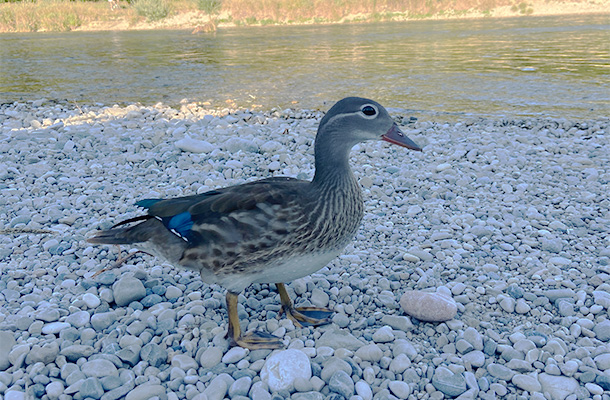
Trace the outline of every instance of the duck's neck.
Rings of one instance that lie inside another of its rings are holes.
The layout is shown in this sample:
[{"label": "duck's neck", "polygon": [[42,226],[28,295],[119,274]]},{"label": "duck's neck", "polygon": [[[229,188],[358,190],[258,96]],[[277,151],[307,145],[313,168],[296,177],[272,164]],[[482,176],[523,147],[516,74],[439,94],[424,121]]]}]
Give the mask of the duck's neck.
[{"label": "duck's neck", "polygon": [[315,156],[315,174],[312,183],[323,188],[339,188],[349,186],[357,185],[357,182],[350,168],[349,161],[349,157],[350,151],[353,146],[353,143],[347,143],[339,137],[327,135],[324,136],[318,135],[314,146]]},{"label": "duck's neck", "polygon": [[315,146],[316,155],[315,159],[316,171],[311,184],[315,198],[313,215],[317,215],[315,224],[316,230],[322,237],[326,234],[336,239],[335,247],[340,250],[351,240],[358,229],[364,213],[364,206],[361,188],[349,166],[349,154],[353,144],[347,143],[343,140],[326,140],[317,138]]}]

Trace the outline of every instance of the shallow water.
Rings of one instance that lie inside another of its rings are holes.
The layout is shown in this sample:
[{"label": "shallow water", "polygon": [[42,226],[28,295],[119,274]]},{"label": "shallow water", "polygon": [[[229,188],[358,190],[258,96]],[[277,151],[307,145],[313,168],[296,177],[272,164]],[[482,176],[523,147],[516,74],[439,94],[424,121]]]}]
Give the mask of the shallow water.
[{"label": "shallow water", "polygon": [[121,104],[134,102],[178,104],[181,100],[208,101],[214,106],[233,105],[268,109],[273,107],[326,108],[325,103],[349,95],[372,97],[388,106],[411,110],[414,115],[444,118],[463,115],[592,118],[610,114],[610,20],[608,15],[573,16],[439,21],[421,21],[342,25],[224,28],[213,34],[192,35],[189,31],[84,32],[0,35],[0,102],[46,98],[88,103]]}]

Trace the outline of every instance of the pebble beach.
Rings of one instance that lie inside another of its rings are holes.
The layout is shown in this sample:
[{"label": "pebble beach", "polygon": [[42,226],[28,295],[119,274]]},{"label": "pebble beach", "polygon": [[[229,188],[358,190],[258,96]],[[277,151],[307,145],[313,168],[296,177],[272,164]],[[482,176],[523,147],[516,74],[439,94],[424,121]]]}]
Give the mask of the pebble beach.
[{"label": "pebble beach", "polygon": [[424,149],[421,154],[381,142],[360,144],[352,150],[351,165],[363,188],[366,212],[361,229],[343,254],[317,273],[286,285],[296,304],[334,308],[333,323],[318,328],[298,328],[280,314],[280,302],[274,285],[253,285],[240,295],[239,313],[244,330],[264,330],[283,339],[284,350],[250,350],[228,347],[223,287],[203,284],[198,275],[132,249],[90,245],[85,241],[93,232],[144,212],[133,204],[144,198],[184,196],[271,176],[289,176],[310,180],[314,170],[313,143],[322,111],[275,109],[264,111],[213,109],[185,102],[179,107],[78,105],[44,100],[0,105],[0,399],[113,399],[264,400],[459,399],[610,400],[610,119],[580,120],[533,118],[465,118],[449,122],[414,120],[406,110],[389,109],[404,132]]}]

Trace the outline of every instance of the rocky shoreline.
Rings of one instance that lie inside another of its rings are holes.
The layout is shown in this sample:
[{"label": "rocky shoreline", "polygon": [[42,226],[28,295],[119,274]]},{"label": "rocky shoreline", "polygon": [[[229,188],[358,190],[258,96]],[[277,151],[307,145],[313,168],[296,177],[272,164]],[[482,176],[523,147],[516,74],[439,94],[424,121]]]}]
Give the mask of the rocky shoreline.
[{"label": "rocky shoreline", "polygon": [[[350,162],[364,189],[366,215],[360,232],[344,254],[318,273],[286,285],[298,303],[332,307],[336,312],[329,326],[299,329],[279,314],[279,300],[273,285],[254,285],[241,297],[240,316],[244,329],[262,329],[284,339],[285,351],[231,349],[227,347],[223,288],[203,284],[198,276],[139,253],[116,266],[117,248],[89,245],[83,240],[95,230],[115,224],[121,216],[139,216],[135,201],[142,198],[186,195],[278,174],[310,179],[313,171],[313,140],[322,112],[303,110],[208,110],[196,104],[183,104],[179,110],[165,106],[77,106],[43,101],[0,105],[0,275],[0,394],[5,399],[210,399],[423,399],[610,399],[610,202],[607,189],[610,181],[609,118],[577,121],[554,119],[469,119],[448,123],[410,121],[408,114],[394,113],[406,133],[425,149],[422,155],[374,142],[355,147]],[[401,295],[412,290],[439,294],[452,300],[458,314],[446,322],[425,322],[405,314],[400,303]]]}]

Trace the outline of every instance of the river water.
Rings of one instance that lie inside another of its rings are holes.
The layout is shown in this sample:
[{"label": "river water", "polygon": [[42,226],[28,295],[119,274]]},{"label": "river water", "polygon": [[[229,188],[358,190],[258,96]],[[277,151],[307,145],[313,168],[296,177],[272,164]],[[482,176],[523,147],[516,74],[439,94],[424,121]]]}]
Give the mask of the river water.
[{"label": "river water", "polygon": [[193,35],[184,30],[10,34],[0,34],[0,102],[26,101],[43,98],[74,101],[78,104],[100,103],[109,105],[138,102],[145,104],[164,103],[176,106],[183,99],[209,102],[214,106],[233,106],[268,109],[273,107],[326,108],[328,103],[349,95],[371,97],[390,107],[410,110],[416,117],[447,118],[466,116],[487,116],[498,117],[531,116],[591,118],[610,115],[610,15],[599,15],[437,21],[431,20],[361,24],[221,28],[217,33]]}]

